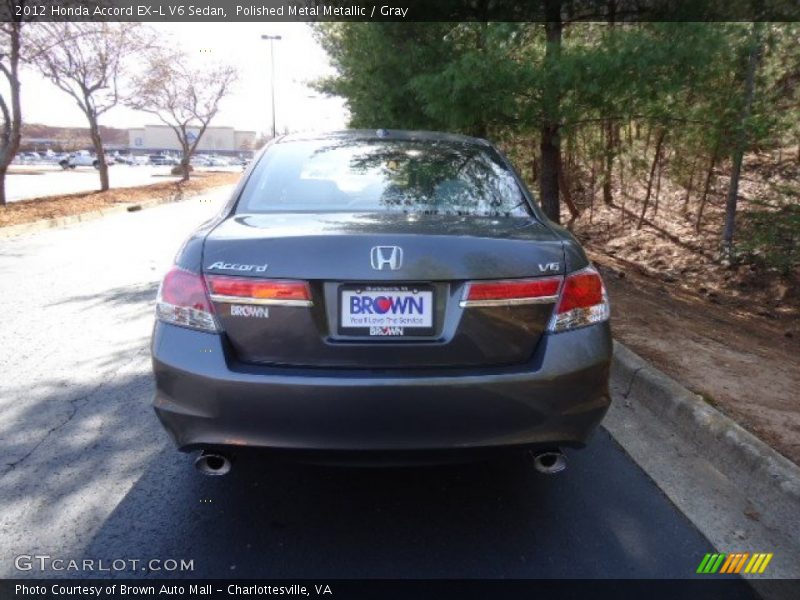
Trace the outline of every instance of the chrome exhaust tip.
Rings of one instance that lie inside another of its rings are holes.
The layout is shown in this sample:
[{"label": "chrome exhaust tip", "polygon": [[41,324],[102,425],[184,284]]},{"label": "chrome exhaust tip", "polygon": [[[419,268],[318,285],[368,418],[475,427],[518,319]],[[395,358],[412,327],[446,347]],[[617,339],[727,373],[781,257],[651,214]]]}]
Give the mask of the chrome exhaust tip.
[{"label": "chrome exhaust tip", "polygon": [[221,454],[202,452],[194,461],[194,467],[203,474],[209,476],[223,476],[230,472],[231,468],[231,462],[228,457]]},{"label": "chrome exhaust tip", "polygon": [[537,453],[533,452],[530,454],[535,470],[543,474],[552,475],[565,470],[567,465],[565,456],[560,450],[556,449]]}]

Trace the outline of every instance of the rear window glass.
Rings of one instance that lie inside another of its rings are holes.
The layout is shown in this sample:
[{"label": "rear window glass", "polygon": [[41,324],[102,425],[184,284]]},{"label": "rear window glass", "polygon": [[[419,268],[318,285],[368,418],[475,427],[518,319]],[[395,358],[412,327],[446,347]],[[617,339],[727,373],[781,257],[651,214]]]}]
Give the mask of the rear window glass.
[{"label": "rear window glass", "polygon": [[527,203],[514,177],[493,151],[473,144],[448,142],[385,140],[345,140],[288,141],[276,144],[262,157],[244,188],[237,209],[238,213],[343,211],[350,212],[394,212],[439,215],[524,216],[529,214]]}]

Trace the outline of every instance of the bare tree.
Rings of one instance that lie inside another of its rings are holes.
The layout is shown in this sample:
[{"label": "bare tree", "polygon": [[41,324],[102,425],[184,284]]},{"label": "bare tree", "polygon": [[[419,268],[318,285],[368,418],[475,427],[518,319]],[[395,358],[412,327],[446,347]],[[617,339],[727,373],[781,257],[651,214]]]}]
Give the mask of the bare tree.
[{"label": "bare tree", "polygon": [[744,153],[748,146],[746,130],[751,115],[755,94],[755,81],[764,48],[764,41],[763,37],[764,23],[760,22],[753,22],[748,61],[746,69],[743,104],[740,118],[735,136],[736,138],[732,155],[732,166],[729,187],[726,202],[726,209],[721,248],[724,257],[731,258],[733,251],[733,240],[734,236],[739,184]]},{"label": "bare tree", "polygon": [[8,168],[17,153],[20,144],[22,119],[21,113],[19,67],[20,67],[22,22],[17,20],[0,23],[0,70],[5,78],[8,92],[0,91],[0,110],[3,116],[3,128],[0,134],[0,206],[4,206],[6,202],[5,181]]},{"label": "bare tree", "polygon": [[126,65],[126,59],[140,52],[145,44],[143,28],[137,23],[116,24],[105,22],[60,22],[56,23],[41,23],[31,28],[32,61],[43,75],[59,88],[73,98],[86,117],[99,171],[101,191],[109,189],[108,167],[99,126],[99,118],[121,101],[121,83]]},{"label": "bare tree", "polygon": [[170,53],[160,50],[150,53],[144,73],[135,81],[136,92],[126,101],[130,107],[150,113],[172,129],[177,137],[182,150],[181,165],[182,181],[188,180],[190,173],[189,163],[209,124],[218,112],[220,101],[229,93],[237,74],[233,67],[224,65],[210,66],[201,69],[188,66],[186,56],[178,53]]}]

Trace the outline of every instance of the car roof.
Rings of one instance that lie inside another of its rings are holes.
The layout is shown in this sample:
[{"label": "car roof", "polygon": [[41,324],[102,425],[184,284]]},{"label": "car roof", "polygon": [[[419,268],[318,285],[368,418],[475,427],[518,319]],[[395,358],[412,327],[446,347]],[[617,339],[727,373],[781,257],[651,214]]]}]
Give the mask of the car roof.
[{"label": "car roof", "polygon": [[320,141],[336,139],[373,140],[394,140],[463,143],[490,147],[492,145],[485,139],[457,134],[443,132],[416,130],[376,129],[352,129],[320,133],[301,133],[285,135],[275,141],[275,143],[282,143],[298,141]]}]

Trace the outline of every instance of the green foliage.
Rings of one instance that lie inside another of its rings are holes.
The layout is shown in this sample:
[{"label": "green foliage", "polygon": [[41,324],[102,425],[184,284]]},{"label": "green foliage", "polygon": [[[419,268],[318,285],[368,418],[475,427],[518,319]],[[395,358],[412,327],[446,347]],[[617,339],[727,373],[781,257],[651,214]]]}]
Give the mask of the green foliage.
[{"label": "green foliage", "polygon": [[410,84],[425,111],[432,119],[443,124],[444,129],[486,136],[490,129],[517,124],[519,109],[517,99],[526,88],[524,63],[515,59],[522,45],[520,34],[525,26],[513,24],[464,23],[453,26],[444,39],[447,50],[439,67],[420,74],[413,78]]},{"label": "green foliage", "polygon": [[777,210],[767,208],[745,212],[740,233],[739,251],[742,256],[752,262],[779,270],[784,275],[788,275],[800,265],[800,203],[786,203]]},{"label": "green foliage", "polygon": [[428,115],[413,86],[413,79],[428,69],[438,69],[443,62],[446,51],[445,35],[448,29],[444,24],[354,23],[322,23],[315,26],[316,37],[328,53],[337,72],[337,76],[317,82],[316,87],[321,92],[341,96],[346,99],[351,115],[351,126],[357,128],[442,129],[444,124]]},{"label": "green foliage", "polygon": [[[513,130],[536,132],[546,115],[554,112],[566,129],[605,117],[620,120],[637,118],[683,128],[682,139],[699,150],[727,152],[740,110],[741,94],[737,94],[738,75],[747,56],[747,24],[699,23],[575,24],[566,29],[563,43],[554,65],[545,65],[545,42],[542,23],[327,23],[316,25],[317,37],[330,56],[338,75],[316,83],[319,91],[342,96],[348,101],[354,127],[432,128],[483,135]],[[748,137],[755,143],[767,137],[775,126],[774,111],[768,110],[771,97],[760,96]],[[548,106],[548,95],[555,89],[557,106]]]},{"label": "green foliage", "polygon": [[[322,92],[343,96],[349,105],[352,127],[444,130],[492,138],[509,152],[524,172],[534,174],[541,134],[555,123],[562,156],[569,154],[569,162],[593,173],[605,169],[609,180],[616,164],[632,179],[647,177],[654,160],[649,142],[664,131],[669,177],[689,188],[705,202],[704,185],[711,164],[721,170],[741,146],[746,152],[800,141],[800,27],[796,24],[764,24],[762,37],[751,23],[640,22],[636,23],[564,23],[560,45],[548,49],[544,23],[328,23],[315,25],[317,37],[329,54],[337,75],[316,84]],[[748,252],[761,252],[762,242],[774,234],[776,243],[791,238],[795,212],[789,208],[775,216],[776,230],[770,233],[770,216],[752,213],[742,243]],[[750,111],[744,111],[747,100],[745,85],[749,59],[757,45],[762,49]]]}]

